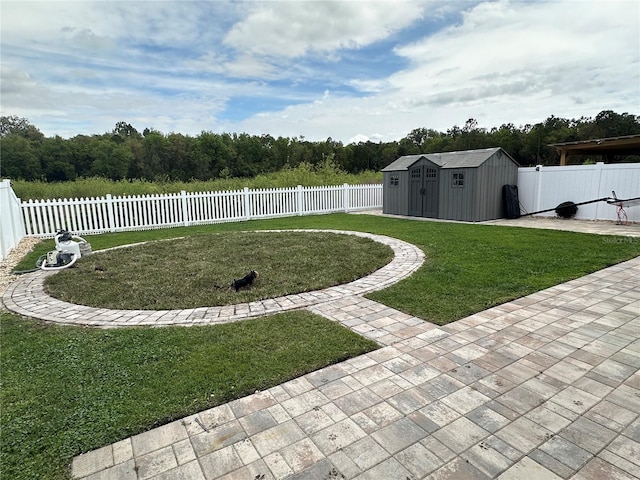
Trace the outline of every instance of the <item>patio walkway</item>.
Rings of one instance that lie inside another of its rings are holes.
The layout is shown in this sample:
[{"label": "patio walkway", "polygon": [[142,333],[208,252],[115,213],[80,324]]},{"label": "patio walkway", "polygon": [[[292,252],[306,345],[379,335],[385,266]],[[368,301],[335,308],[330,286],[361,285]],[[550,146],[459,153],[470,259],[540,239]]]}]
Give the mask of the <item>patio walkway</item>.
[{"label": "patio walkway", "polygon": [[[583,480],[640,479],[640,257],[439,327],[367,299],[351,290],[305,307],[378,341],[384,348],[132,437],[73,459],[72,476],[88,480],[125,479],[320,479],[398,480],[439,479],[568,479]],[[2,299],[10,303],[24,292],[11,286]],[[616,226],[605,222],[600,233],[616,234]],[[420,265],[421,257],[405,264]]]}]

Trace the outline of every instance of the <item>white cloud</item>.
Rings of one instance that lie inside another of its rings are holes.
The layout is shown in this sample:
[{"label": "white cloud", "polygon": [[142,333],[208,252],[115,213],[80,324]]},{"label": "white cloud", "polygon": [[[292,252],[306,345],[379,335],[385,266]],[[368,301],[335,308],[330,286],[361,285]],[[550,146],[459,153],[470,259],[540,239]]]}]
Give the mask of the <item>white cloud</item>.
[{"label": "white cloud", "polygon": [[282,76],[279,69],[269,62],[257,57],[243,54],[231,61],[226,62],[222,64],[223,71],[229,76],[237,78],[255,78],[270,79],[277,78]]},{"label": "white cloud", "polygon": [[348,144],[354,144],[365,143],[369,141],[370,140],[368,136],[361,134],[357,134],[346,142]]},{"label": "white cloud", "polygon": [[[280,128],[287,134],[304,124],[307,138],[348,138],[383,131],[385,141],[401,138],[414,128],[423,126],[443,130],[474,117],[486,128],[509,122],[522,125],[541,121],[551,115],[567,117],[594,116],[601,110],[610,109],[637,114],[640,106],[640,45],[637,37],[640,25],[639,4],[634,2],[511,2],[482,3],[465,12],[461,22],[411,44],[398,46],[395,52],[410,61],[409,67],[381,80],[358,82],[358,87],[371,93],[367,98],[344,98],[332,104],[301,105],[287,109],[286,123],[276,115],[259,118],[262,129]],[[253,129],[260,128],[251,119],[238,126]]]},{"label": "white cloud", "polygon": [[[559,93],[590,85],[593,69],[598,69],[617,83],[638,68],[638,5],[631,2],[579,2],[580,10],[576,11],[576,2],[551,2],[513,3],[503,2],[482,4],[464,14],[464,23],[446,29],[415,44],[397,48],[397,53],[410,59],[412,67],[391,77],[389,81],[390,87],[414,97],[416,92],[423,92],[420,96],[427,100],[452,95],[460,92],[461,101],[469,100],[468,94],[474,92],[478,99],[493,98],[503,92],[507,95],[547,90]],[[624,65],[620,63],[620,55],[632,60]]]},{"label": "white cloud", "polygon": [[[550,115],[566,117],[594,116],[603,109],[640,114],[640,42],[640,5],[637,1],[441,2],[424,1],[198,2],[187,1],[31,2],[2,0],[2,76],[0,106],[4,115],[23,115],[47,134],[102,133],[122,119],[137,127],[196,134],[203,130],[263,133],[316,140],[365,138],[388,141],[401,138],[416,127],[445,130],[474,116],[484,128],[511,122],[517,125],[542,121]],[[237,98],[262,98],[265,102],[232,102]],[[241,105],[248,110],[230,112],[227,105]],[[377,54],[376,60],[360,55],[364,52]]]},{"label": "white cloud", "polygon": [[313,1],[309,2],[256,2],[245,19],[235,24],[224,39],[225,43],[240,51],[256,55],[281,56],[286,58],[299,57],[310,52],[326,54],[345,48],[358,48],[386,38],[392,33],[410,25],[422,15],[423,6],[420,2],[392,1],[361,2],[355,1]]}]

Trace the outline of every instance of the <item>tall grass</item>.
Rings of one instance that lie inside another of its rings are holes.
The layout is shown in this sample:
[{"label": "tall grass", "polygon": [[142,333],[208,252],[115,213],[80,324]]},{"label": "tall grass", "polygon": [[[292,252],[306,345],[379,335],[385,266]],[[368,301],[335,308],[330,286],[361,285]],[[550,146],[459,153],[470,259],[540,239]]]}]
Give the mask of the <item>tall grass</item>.
[{"label": "tall grass", "polygon": [[84,198],[99,197],[109,194],[116,196],[143,195],[169,193],[177,193],[183,190],[189,192],[238,190],[247,187],[251,189],[294,187],[298,185],[307,186],[339,185],[345,183],[356,184],[382,183],[382,173],[369,171],[356,175],[343,172],[330,163],[314,166],[304,163],[294,168],[287,168],[275,173],[261,174],[252,178],[220,178],[203,181],[196,180],[188,182],[158,179],[154,181],[135,179],[114,181],[100,177],[82,178],[75,181],[50,183],[39,181],[11,180],[16,195],[24,201],[31,200],[66,198]]}]

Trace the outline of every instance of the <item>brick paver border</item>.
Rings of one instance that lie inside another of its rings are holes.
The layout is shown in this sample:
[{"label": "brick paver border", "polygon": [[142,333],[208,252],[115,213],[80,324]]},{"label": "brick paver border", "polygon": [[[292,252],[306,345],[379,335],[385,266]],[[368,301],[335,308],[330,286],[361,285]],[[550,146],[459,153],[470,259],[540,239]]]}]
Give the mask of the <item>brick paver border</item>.
[{"label": "brick paver border", "polygon": [[[328,302],[333,302],[346,297],[358,296],[385,288],[409,276],[421,266],[424,260],[424,253],[412,244],[390,237],[362,232],[335,230],[306,229],[290,231],[316,233],[323,232],[353,235],[371,239],[391,247],[395,254],[391,262],[369,275],[349,283],[316,291],[290,295],[259,301],[225,306],[205,307],[181,310],[120,310],[83,306],[66,302],[50,297],[45,293],[43,285],[44,279],[55,272],[39,271],[21,276],[7,288],[2,299],[6,309],[25,316],[59,324],[100,327],[160,326],[177,325],[187,326],[220,324],[270,314],[309,307]],[[289,230],[269,230],[257,232],[267,234],[272,232]]]}]

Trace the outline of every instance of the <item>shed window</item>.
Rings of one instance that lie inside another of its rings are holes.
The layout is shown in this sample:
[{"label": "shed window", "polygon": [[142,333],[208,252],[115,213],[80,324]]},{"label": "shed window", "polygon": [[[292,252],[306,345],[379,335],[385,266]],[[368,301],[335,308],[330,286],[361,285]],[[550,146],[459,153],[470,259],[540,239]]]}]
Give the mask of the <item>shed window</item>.
[{"label": "shed window", "polygon": [[399,175],[397,174],[391,174],[389,178],[390,178],[389,183],[390,186],[397,187],[399,184]]},{"label": "shed window", "polygon": [[453,173],[452,180],[452,186],[455,187],[464,187],[464,173],[459,172],[457,173]]}]

